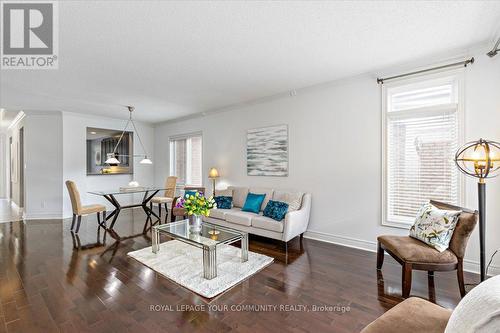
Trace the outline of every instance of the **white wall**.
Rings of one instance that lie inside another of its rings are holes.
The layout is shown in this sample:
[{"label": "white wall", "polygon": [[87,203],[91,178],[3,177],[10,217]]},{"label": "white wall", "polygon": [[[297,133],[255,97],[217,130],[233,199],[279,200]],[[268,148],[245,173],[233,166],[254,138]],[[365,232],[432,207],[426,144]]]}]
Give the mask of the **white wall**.
[{"label": "white wall", "polygon": [[[10,174],[14,172],[11,168],[11,159],[10,154],[7,154],[8,158],[8,164],[7,168],[9,172],[7,180],[12,188],[11,191],[12,195],[11,199],[19,208],[20,202],[20,184],[20,170],[21,166],[20,163],[17,163],[17,180],[11,183],[11,176]],[[19,147],[19,135],[20,129],[24,127],[26,132],[26,116],[11,125],[7,132],[7,141],[6,143],[7,151],[10,151],[10,138],[12,138],[12,143],[18,147]],[[24,139],[25,152],[26,154],[26,135]],[[15,154],[12,151],[11,154]]]},{"label": "white wall", "polygon": [[29,219],[34,218],[38,219],[43,218],[57,218],[61,216],[62,200],[62,194],[60,190],[62,183],[62,152],[62,116],[61,112],[41,112],[35,111],[31,112],[25,111],[26,115],[24,119],[24,133],[25,151],[24,155],[25,169],[25,218]]},{"label": "white wall", "polygon": [[7,188],[7,163],[8,159],[7,152],[7,137],[6,133],[0,130],[0,199],[4,199],[8,197]]},{"label": "white wall", "polygon": [[20,170],[24,167],[24,213],[26,218],[53,218],[61,216],[62,196],[60,189],[62,181],[62,117],[61,112],[51,111],[25,111],[25,117],[9,128],[7,138],[7,144],[10,136],[19,146],[19,130],[24,127],[24,166],[18,164],[17,168],[18,180],[12,184],[12,199],[19,207],[20,203],[21,189]]},{"label": "white wall", "polygon": [[[117,189],[121,186],[125,186],[133,179],[139,182],[141,185],[150,186],[154,184],[154,164],[156,163],[154,152],[154,129],[152,126],[136,121],[136,125],[146,149],[149,157],[153,162],[153,165],[143,165],[139,164],[140,158],[134,158],[134,175],[95,175],[87,176],[86,171],[86,127],[92,127],[118,130],[122,131],[127,121],[124,120],[63,112],[63,179],[75,181],[79,190],[83,204],[100,203],[107,205],[112,210],[112,205],[107,202],[104,198],[86,193],[92,190],[104,190]],[[62,187],[63,195],[63,217],[70,217],[72,213],[70,201],[64,181]],[[117,197],[119,201],[125,204],[133,202],[140,202],[142,199],[142,195],[121,195]],[[143,152],[136,135],[134,135],[134,153],[139,154]],[[130,125],[128,130],[132,131]]]},{"label": "white wall", "polygon": [[[311,89],[299,90],[297,96],[280,98],[256,104],[238,107],[229,111],[188,120],[159,124],[155,131],[155,180],[157,185],[162,184],[169,171],[168,140],[170,136],[197,131],[203,131],[203,168],[205,185],[209,184],[207,177],[208,168],[214,166],[220,169],[222,185],[250,185],[280,188],[295,188],[310,192],[314,196],[308,236],[351,246],[374,250],[376,237],[381,234],[407,234],[406,230],[381,226],[381,116],[380,89],[373,76],[367,75]],[[466,140],[472,140],[481,137],[500,140],[499,124],[500,118],[500,57],[491,59],[485,56],[476,56],[476,63],[466,69]],[[251,177],[246,175],[246,129],[276,124],[289,124],[289,177]],[[500,181],[489,181],[488,198],[488,212],[487,251],[488,257],[500,244],[500,204]],[[478,238],[476,230],[468,249],[465,266],[470,270],[478,270]],[[466,205],[475,209],[477,197],[474,181],[470,179],[467,183]],[[500,267],[500,255],[494,264]]]}]

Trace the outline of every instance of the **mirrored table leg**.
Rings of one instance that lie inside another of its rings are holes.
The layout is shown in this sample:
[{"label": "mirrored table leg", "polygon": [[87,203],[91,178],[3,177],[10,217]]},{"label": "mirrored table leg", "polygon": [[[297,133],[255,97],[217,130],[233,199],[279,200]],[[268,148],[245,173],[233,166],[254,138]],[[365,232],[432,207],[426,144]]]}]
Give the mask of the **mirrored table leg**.
[{"label": "mirrored table leg", "polygon": [[217,275],[216,251],[216,246],[203,246],[203,266],[204,278],[207,279],[212,279],[216,277]]},{"label": "mirrored table leg", "polygon": [[248,241],[248,234],[246,233],[242,236],[241,245],[241,258],[242,262],[244,262],[248,261],[248,246],[249,248]]},{"label": "mirrored table leg", "polygon": [[156,227],[153,227],[152,232],[152,252],[156,254],[159,250],[160,233]]}]

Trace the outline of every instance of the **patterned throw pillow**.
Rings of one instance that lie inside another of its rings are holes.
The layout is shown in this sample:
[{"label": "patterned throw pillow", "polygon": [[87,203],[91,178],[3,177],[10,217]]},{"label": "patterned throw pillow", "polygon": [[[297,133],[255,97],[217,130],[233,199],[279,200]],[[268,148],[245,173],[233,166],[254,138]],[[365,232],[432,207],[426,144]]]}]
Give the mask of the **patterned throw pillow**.
[{"label": "patterned throw pillow", "polygon": [[263,212],[263,216],[269,217],[277,221],[282,221],[286,214],[288,210],[289,206],[287,203],[283,202],[276,201],[270,200],[266,206]]},{"label": "patterned throw pillow", "polygon": [[441,252],[445,251],[448,247],[461,211],[441,210],[429,203],[425,203],[418,212],[414,225],[410,229],[410,236],[419,240],[427,244]]},{"label": "patterned throw pillow", "polygon": [[215,196],[214,199],[216,203],[217,207],[217,209],[231,209],[232,207],[232,197],[230,196]]}]

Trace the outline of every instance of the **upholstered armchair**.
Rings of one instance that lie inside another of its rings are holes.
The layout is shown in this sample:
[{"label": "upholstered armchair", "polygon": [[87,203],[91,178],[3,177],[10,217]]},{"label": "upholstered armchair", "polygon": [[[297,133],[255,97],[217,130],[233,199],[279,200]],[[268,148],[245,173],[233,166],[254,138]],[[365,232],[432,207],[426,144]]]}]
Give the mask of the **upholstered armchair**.
[{"label": "upholstered armchair", "polygon": [[363,329],[360,333],[479,333],[488,333],[499,332],[500,324],[500,317],[498,309],[500,309],[500,276],[495,276],[483,282],[471,290],[459,303],[453,311],[444,308],[431,302],[415,297],[410,297],[392,308]]},{"label": "upholstered armchair", "polygon": [[455,210],[463,211],[460,215],[452,237],[450,241],[449,248],[443,252],[438,251],[424,243],[408,236],[398,236],[386,235],[378,237],[377,269],[381,269],[384,261],[384,251],[389,254],[402,265],[402,295],[405,299],[409,296],[411,288],[412,270],[426,270],[431,277],[437,271],[449,271],[456,270],[461,297],[466,295],[463,273],[463,260],[468,240],[478,220],[478,212],[436,201],[431,201],[431,204],[440,209]]},{"label": "upholstered armchair", "polygon": [[[174,222],[178,216],[183,218],[187,218],[186,212],[184,208],[178,208],[176,207],[177,201],[182,197],[175,197],[172,203],[171,216],[171,222]],[[205,188],[203,187],[186,187],[185,186],[184,191],[197,191],[205,194]]]}]

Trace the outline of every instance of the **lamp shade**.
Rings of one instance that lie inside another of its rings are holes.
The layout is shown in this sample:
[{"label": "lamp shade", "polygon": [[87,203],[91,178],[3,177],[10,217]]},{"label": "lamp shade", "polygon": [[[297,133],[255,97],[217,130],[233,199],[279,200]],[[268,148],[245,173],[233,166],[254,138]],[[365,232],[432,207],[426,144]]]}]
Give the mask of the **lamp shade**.
[{"label": "lamp shade", "polygon": [[219,176],[218,170],[215,168],[211,168],[209,171],[209,178],[218,178]]},{"label": "lamp shade", "polygon": [[465,145],[458,149],[455,158],[456,165],[462,172],[470,176],[482,179],[496,177],[500,168],[500,143],[491,140],[479,139],[479,140],[466,143]]},{"label": "lamp shade", "polygon": [[107,154],[107,160],[104,162],[107,164],[120,164],[120,161],[115,157],[113,153],[109,154]]},{"label": "lamp shade", "polygon": [[152,164],[152,162],[146,155],[145,158],[140,161],[139,163],[142,164]]}]

